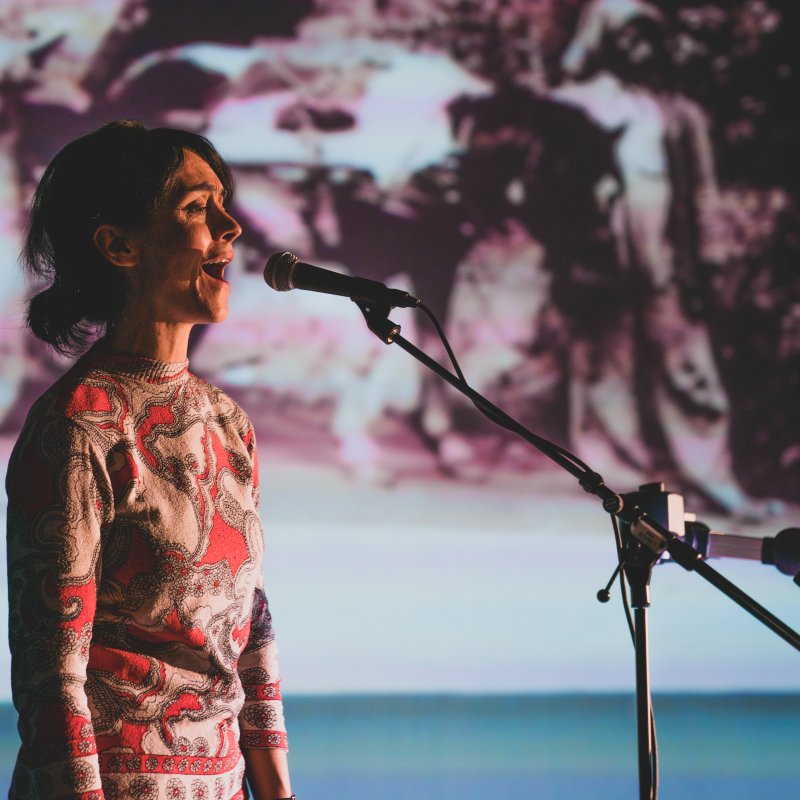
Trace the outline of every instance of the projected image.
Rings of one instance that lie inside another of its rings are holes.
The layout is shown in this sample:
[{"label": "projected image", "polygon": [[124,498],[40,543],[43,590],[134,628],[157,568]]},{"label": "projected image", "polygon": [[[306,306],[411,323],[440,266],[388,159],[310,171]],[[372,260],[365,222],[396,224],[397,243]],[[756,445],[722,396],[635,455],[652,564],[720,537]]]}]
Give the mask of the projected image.
[{"label": "projected image", "polygon": [[[277,3],[261,16],[234,2],[221,34],[212,3],[192,4],[191,25],[182,24],[189,4],[19,2],[4,21],[3,252],[19,251],[19,225],[34,181],[48,159],[71,137],[113,117],[191,128],[208,136],[237,170],[237,210],[245,223],[245,245],[234,266],[231,323],[199,334],[193,353],[193,368],[222,384],[261,388],[270,399],[292,398],[335,443],[333,458],[341,468],[372,482],[397,479],[381,442],[398,430],[424,473],[481,482],[499,463],[513,470],[541,466],[506,437],[485,427],[441,384],[364,337],[362,320],[348,308],[310,296],[268,298],[258,282],[268,254],[287,249],[309,262],[392,283],[419,296],[443,320],[473,386],[529,425],[570,447],[608,478],[628,487],[656,474],[691,496],[695,504],[755,521],[780,511],[773,497],[792,501],[797,482],[799,434],[790,411],[797,372],[797,295],[788,268],[795,247],[785,233],[797,210],[784,158],[789,130],[776,93],[790,84],[793,66],[767,54],[759,42],[781,35],[782,12],[745,3],[731,16],[710,6],[668,9],[644,2],[606,0],[587,3],[450,4],[442,3]],[[61,367],[7,324],[4,340],[4,413]],[[2,275],[6,320],[18,320],[23,287],[10,262]],[[756,65],[772,84],[740,97],[728,87]],[[408,336],[435,348],[431,334],[406,312],[398,312]],[[722,55],[730,42],[742,42],[737,58]]]},{"label": "projected image", "polygon": [[[578,454],[618,493],[661,482],[714,529],[759,538],[797,524],[800,483],[800,208],[798,194],[800,8],[790,0],[560,0],[73,0],[6,0],[0,20],[0,473],[33,402],[73,361],[38,342],[25,327],[26,302],[39,288],[17,266],[33,192],[47,164],[65,144],[113,119],[186,129],[209,138],[233,169],[236,186],[231,212],[244,228],[225,276],[231,287],[227,321],[193,328],[189,351],[191,370],[236,398],[253,421],[260,452],[267,591],[280,643],[288,726],[304,796],[331,797],[343,774],[359,775],[358,794],[383,798],[519,796],[616,798],[630,794],[636,743],[618,734],[632,724],[633,656],[622,612],[594,602],[618,561],[611,525],[597,502],[545,456],[480,415],[471,403],[407,354],[372,335],[349,299],[310,291],[273,292],[262,275],[269,256],[286,252],[326,269],[382,282],[418,297],[440,320],[470,385],[528,428]],[[794,797],[798,768],[781,750],[796,751],[797,654],[692,573],[659,563],[654,577],[653,684],[656,692],[756,691],[732,710],[725,697],[673,699],[666,713],[674,797]],[[773,567],[736,557],[719,569],[797,629],[797,586]],[[447,353],[429,320],[416,309],[393,309],[404,337],[446,365]],[[0,685],[0,755],[17,751],[8,679]],[[756,748],[729,770],[731,738]],[[698,759],[697,722],[714,750]],[[447,749],[458,728],[476,733],[466,744]],[[10,675],[6,644],[0,648],[0,674]]]},{"label": "projected image", "polygon": [[[186,128],[208,136],[234,168],[237,187],[233,210],[245,229],[230,270],[230,316],[224,324],[195,330],[190,352],[192,369],[238,398],[254,420],[268,462],[268,531],[279,548],[325,549],[345,583],[320,568],[316,586],[361,613],[364,593],[384,590],[364,577],[381,558],[391,564],[399,534],[385,520],[424,543],[402,590],[375,603],[372,646],[362,671],[348,671],[346,642],[327,642],[341,657],[336,674],[298,667],[300,688],[478,688],[482,680],[458,669],[470,647],[467,637],[420,668],[420,684],[392,665],[415,659],[381,632],[409,601],[430,612],[418,587],[426,557],[453,558],[442,543],[473,547],[490,534],[510,537],[505,555],[496,557],[498,582],[543,547],[556,559],[553,534],[585,531],[593,549],[582,559],[594,582],[602,582],[607,566],[592,564],[605,542],[588,498],[539,453],[481,417],[470,404],[411,358],[372,336],[348,300],[299,290],[278,294],[263,285],[262,270],[269,254],[285,251],[325,268],[374,279],[417,295],[441,319],[470,384],[534,431],[576,452],[620,492],[657,480],[686,496],[686,507],[728,529],[767,536],[792,523],[800,477],[800,424],[795,410],[800,380],[800,285],[798,281],[796,60],[787,44],[797,32],[797,12],[790,3],[672,4],[624,0],[463,3],[410,1],[228,3],[222,20],[217,2],[10,2],[2,18],[1,251],[3,255],[0,414],[4,463],[31,403],[69,364],[24,331],[24,302],[33,290],[15,266],[31,194],[44,167],[63,144],[113,118]],[[573,668],[571,644],[550,654],[520,647],[512,611],[525,598],[576,576],[553,573],[490,593],[480,611],[493,631],[500,689],[625,684],[610,663],[606,674]],[[442,576],[438,601],[489,580],[481,548]],[[393,310],[406,338],[446,362],[434,330],[418,312]],[[306,630],[317,609],[312,593],[290,615],[287,635]],[[443,630],[431,622],[413,633],[439,649]],[[730,682],[749,685],[757,678],[743,661]],[[297,660],[314,651],[315,634],[295,643]],[[576,600],[565,606],[581,630],[586,607]],[[529,530],[522,559],[514,534]]]}]

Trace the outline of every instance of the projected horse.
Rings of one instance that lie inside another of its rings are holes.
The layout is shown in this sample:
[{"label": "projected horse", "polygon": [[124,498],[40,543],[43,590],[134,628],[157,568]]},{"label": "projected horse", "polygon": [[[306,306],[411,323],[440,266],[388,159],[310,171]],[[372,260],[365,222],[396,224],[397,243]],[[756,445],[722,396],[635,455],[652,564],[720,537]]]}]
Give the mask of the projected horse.
[{"label": "projected horse", "polygon": [[[556,438],[579,438],[574,422],[580,416],[576,403],[591,403],[572,362],[580,339],[600,339],[616,327],[614,320],[621,307],[621,275],[608,216],[621,187],[613,155],[614,137],[597,128],[583,113],[512,86],[487,97],[459,99],[449,106],[455,137],[462,150],[441,165],[416,174],[403,195],[403,213],[387,214],[383,226],[376,224],[374,207],[365,213],[370,224],[360,224],[357,199],[340,205],[340,218],[350,222],[353,237],[342,236],[343,247],[352,248],[339,256],[358,271],[369,269],[365,253],[379,263],[375,253],[384,245],[383,269],[410,264],[417,293],[439,315],[446,316],[449,335],[471,384],[520,418],[545,429]],[[435,382],[430,383],[421,414],[422,429],[435,443],[443,468],[463,477],[480,477],[490,466],[475,447],[455,431],[453,416],[462,402],[447,397]],[[463,417],[457,427],[470,426],[469,417]],[[624,418],[615,423],[621,428],[632,423]],[[566,398],[570,411],[562,412]]]}]

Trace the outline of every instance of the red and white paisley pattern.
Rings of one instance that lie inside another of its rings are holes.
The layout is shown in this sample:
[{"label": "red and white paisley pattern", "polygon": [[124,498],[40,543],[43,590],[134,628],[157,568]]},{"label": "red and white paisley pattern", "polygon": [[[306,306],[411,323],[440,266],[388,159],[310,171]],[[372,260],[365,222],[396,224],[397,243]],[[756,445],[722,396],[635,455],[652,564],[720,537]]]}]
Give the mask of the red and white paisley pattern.
[{"label": "red and white paisley pattern", "polygon": [[170,364],[110,353],[97,346],[34,405],[11,458],[7,482],[12,685],[22,743],[10,791],[10,798],[230,800],[240,797],[244,771],[242,748],[286,747],[277,652],[262,577],[263,536],[258,511],[258,471],[254,432],[246,415],[225,393],[189,373],[187,364]]}]

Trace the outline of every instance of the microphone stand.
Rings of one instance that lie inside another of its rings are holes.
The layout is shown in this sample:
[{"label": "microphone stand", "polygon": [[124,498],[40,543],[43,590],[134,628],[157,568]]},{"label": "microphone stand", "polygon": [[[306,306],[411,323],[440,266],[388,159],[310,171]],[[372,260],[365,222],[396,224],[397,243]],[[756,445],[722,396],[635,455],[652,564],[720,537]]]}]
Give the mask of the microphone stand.
[{"label": "microphone stand", "polygon": [[673,560],[687,570],[697,573],[800,652],[800,635],[713,568],[704,560],[701,553],[655,520],[629,498],[624,498],[605,485],[603,478],[562,448],[530,431],[473,389],[465,382],[400,335],[401,327],[388,318],[392,305],[352,298],[362,311],[369,329],[386,344],[396,344],[467,397],[493,421],[520,436],[576,478],[581,488],[600,499],[604,510],[629,526],[631,540],[627,543],[628,554],[624,567],[631,589],[635,625],[636,693],[640,800],[655,800],[652,764],[652,711],[650,698],[647,626],[647,609],[650,605],[649,584],[652,568],[664,551],[669,552]]}]

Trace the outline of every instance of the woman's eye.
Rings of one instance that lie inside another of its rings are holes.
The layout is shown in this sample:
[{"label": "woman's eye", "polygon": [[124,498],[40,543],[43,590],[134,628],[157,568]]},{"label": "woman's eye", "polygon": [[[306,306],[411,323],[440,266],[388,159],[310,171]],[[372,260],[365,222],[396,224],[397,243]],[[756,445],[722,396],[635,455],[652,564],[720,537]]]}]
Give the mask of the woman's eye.
[{"label": "woman's eye", "polygon": [[186,212],[191,216],[199,215],[206,212],[206,205],[199,203],[194,203],[186,207]]}]

